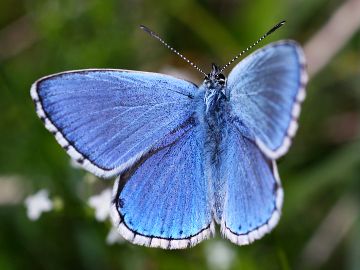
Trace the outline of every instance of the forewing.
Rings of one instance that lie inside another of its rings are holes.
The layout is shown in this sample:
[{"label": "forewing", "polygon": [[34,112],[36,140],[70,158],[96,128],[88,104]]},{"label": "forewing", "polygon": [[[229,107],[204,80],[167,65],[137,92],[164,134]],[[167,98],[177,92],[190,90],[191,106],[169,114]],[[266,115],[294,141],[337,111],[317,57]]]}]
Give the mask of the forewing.
[{"label": "forewing", "polygon": [[31,95],[36,105],[36,111],[47,127],[55,136],[57,140],[70,156],[91,172],[101,177],[110,177],[123,171],[151,149],[160,140],[177,128],[188,119],[195,109],[192,101],[197,87],[192,83],[162,74],[121,70],[79,70],[52,75],[41,79],[34,83],[31,89]]},{"label": "forewing", "polygon": [[204,239],[209,238],[214,229],[212,222],[209,195],[209,187],[204,175],[203,135],[200,128],[191,120],[189,124],[183,125],[182,129],[178,130],[178,136],[168,138],[131,168],[127,173],[121,175],[114,186],[112,209],[111,215],[115,226],[124,238],[136,244],[152,247],[160,247],[166,249],[176,249],[189,247],[195,245]]},{"label": "forewing", "polygon": [[305,71],[305,60],[303,52],[299,45],[292,41],[283,41],[268,45],[252,54],[239,63],[230,73],[227,84],[228,93],[228,97],[231,103],[233,116],[250,130],[251,137],[268,157],[275,159],[286,153],[297,130],[297,121],[300,111],[300,105],[305,97],[305,86],[307,82],[307,75]]},{"label": "forewing", "polygon": [[222,154],[222,165],[220,171],[221,178],[225,180],[226,186],[226,193],[222,218],[221,221],[221,230],[224,236],[234,243],[240,245],[248,244],[261,237],[273,229],[276,225],[279,219],[283,198],[283,193],[278,175],[275,161],[269,160],[252,141],[245,137],[237,130],[235,126],[231,126],[226,137],[226,146]]}]

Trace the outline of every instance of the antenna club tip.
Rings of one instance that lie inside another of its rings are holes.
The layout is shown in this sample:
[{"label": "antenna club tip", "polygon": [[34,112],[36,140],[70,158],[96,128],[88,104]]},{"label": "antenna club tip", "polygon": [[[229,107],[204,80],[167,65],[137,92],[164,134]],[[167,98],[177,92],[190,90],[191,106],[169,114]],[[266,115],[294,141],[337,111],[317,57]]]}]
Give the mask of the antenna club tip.
[{"label": "antenna club tip", "polygon": [[278,29],[286,23],[286,21],[284,20],[282,21],[277,24],[266,33],[265,36],[269,35]]},{"label": "antenna club tip", "polygon": [[152,32],[149,28],[144,25],[141,24],[139,27],[141,27],[139,28],[145,31],[145,32],[150,33]]},{"label": "antenna club tip", "polygon": [[272,28],[275,29],[279,28],[285,24],[286,22],[287,21],[283,20],[281,21]]}]

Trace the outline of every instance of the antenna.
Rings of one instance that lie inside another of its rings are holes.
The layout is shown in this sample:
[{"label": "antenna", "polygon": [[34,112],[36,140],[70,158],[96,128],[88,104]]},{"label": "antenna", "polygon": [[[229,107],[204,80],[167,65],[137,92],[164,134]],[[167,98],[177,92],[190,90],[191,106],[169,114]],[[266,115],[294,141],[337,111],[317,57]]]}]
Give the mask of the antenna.
[{"label": "antenna", "polygon": [[231,60],[224,66],[220,69],[220,73],[225,70],[225,69],[242,55],[247,52],[252,48],[258,44],[258,43],[271,34],[285,24],[286,21],[281,21],[272,28],[261,37],[254,43],[240,53]]},{"label": "antenna", "polygon": [[208,75],[204,72],[195,64],[180,53],[165,42],[158,34],[151,30],[147,27],[143,25],[140,25],[140,28],[146,32],[153,37],[157,39],[168,48],[173,52],[179,56],[181,58],[188,63],[194,68],[200,72],[204,75],[206,76]]}]

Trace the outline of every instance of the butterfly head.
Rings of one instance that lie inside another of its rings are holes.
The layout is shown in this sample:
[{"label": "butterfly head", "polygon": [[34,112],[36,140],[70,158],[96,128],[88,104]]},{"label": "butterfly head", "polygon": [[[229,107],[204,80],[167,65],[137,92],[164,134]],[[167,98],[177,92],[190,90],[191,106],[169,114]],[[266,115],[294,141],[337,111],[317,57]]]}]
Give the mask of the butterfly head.
[{"label": "butterfly head", "polygon": [[210,74],[206,75],[204,80],[205,92],[204,101],[206,105],[206,113],[213,113],[214,111],[218,111],[220,107],[222,102],[221,101],[225,99],[226,99],[225,94],[225,90],[226,80],[225,76],[221,73],[220,69],[217,65],[213,64],[212,63],[212,68]]},{"label": "butterfly head", "polygon": [[212,89],[215,88],[220,89],[224,87],[226,83],[226,79],[224,75],[220,72],[220,68],[215,64],[213,62],[211,72],[205,77],[204,82],[207,87]]}]

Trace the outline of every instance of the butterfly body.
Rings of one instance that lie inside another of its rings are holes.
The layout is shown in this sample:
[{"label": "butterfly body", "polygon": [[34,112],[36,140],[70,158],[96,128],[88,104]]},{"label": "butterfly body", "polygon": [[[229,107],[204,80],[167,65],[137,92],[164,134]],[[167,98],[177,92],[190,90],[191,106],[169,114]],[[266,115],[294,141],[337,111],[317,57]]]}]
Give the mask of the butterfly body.
[{"label": "butterfly body", "polygon": [[210,182],[212,202],[213,202],[212,209],[213,215],[216,220],[221,220],[222,205],[224,201],[225,191],[224,179],[220,179],[219,171],[221,164],[221,154],[226,146],[224,142],[226,139],[226,120],[227,114],[224,112],[228,111],[228,104],[225,93],[226,87],[226,83],[225,76],[219,74],[219,70],[217,66],[213,64],[212,69],[210,73],[205,80],[200,89],[204,88],[205,95],[204,96],[204,111],[203,115],[204,119],[202,122],[205,133],[204,147],[205,151],[205,161],[207,169],[207,178]]},{"label": "butterfly body", "polygon": [[162,74],[124,70],[97,69],[65,72],[42,78],[32,85],[31,94],[38,115],[69,155],[89,171],[101,177],[117,176],[114,188],[111,212],[113,223],[127,240],[137,244],[168,249],[187,248],[215,234],[214,224],[219,223],[222,234],[232,242],[240,245],[249,244],[272,230],[279,220],[283,196],[275,160],[286,152],[296,131],[300,105],[305,95],[306,76],[304,55],[300,47],[293,41],[284,41],[271,44],[253,53],[238,64],[230,73],[227,80],[215,64],[200,87],[186,81]]}]

